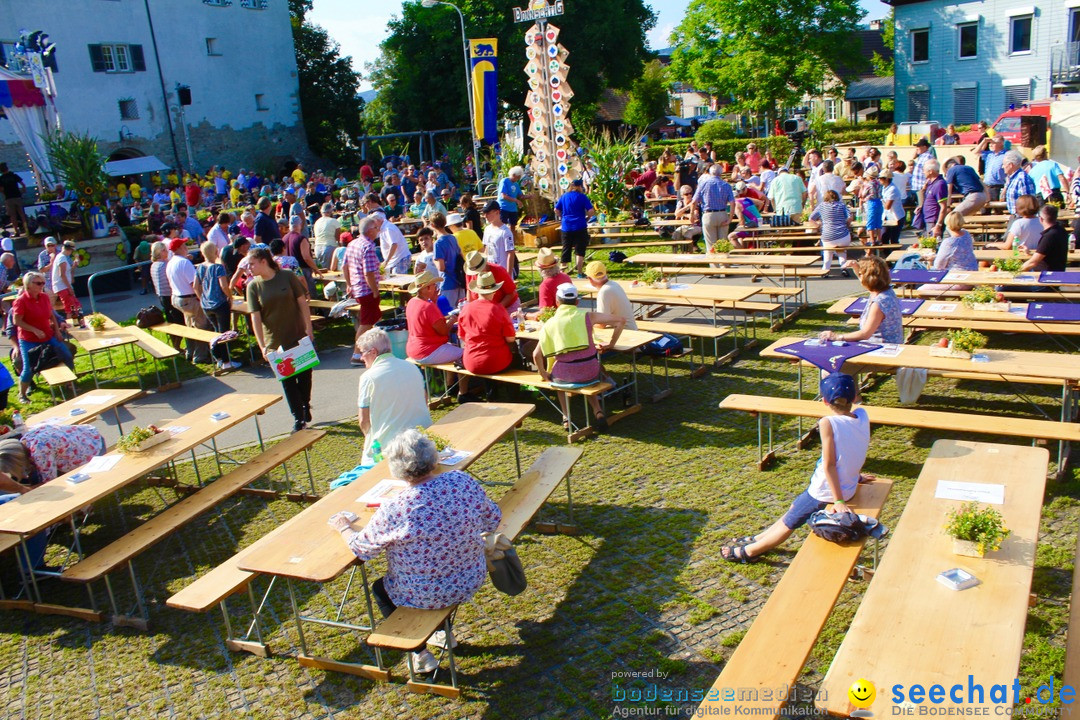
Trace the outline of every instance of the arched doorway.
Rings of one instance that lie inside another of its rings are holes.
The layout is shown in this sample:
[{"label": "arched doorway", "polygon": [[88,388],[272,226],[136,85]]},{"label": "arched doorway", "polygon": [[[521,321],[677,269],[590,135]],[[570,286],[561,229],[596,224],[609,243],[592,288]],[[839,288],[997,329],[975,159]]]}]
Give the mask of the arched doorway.
[{"label": "arched doorway", "polygon": [[140,157],[144,157],[145,153],[135,148],[121,148],[108,155],[107,162],[130,159]]}]

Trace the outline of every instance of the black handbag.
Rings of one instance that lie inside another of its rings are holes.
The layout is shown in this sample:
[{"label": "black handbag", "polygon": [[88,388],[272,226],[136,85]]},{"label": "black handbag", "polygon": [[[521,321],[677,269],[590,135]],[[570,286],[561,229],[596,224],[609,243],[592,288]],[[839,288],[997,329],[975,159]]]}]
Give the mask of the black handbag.
[{"label": "black handbag", "polygon": [[503,551],[503,557],[488,561],[490,578],[495,588],[505,594],[512,596],[519,594],[527,588],[527,582],[521,562],[513,547]]},{"label": "black handbag", "polygon": [[136,325],[138,328],[145,329],[164,323],[166,319],[162,309],[156,306],[149,306],[139,310],[136,316]]}]

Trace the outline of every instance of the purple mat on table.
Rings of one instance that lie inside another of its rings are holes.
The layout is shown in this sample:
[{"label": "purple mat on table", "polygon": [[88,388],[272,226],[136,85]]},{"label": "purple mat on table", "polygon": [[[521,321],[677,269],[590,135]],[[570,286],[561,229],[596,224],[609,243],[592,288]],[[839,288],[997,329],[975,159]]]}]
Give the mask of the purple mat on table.
[{"label": "purple mat on table", "polygon": [[1080,285],[1080,272],[1074,271],[1043,271],[1039,276],[1038,283],[1059,284],[1076,284]]},{"label": "purple mat on table", "polygon": [[891,279],[893,283],[939,283],[945,276],[948,271],[940,270],[923,270],[902,269],[890,271]]},{"label": "purple mat on table", "polygon": [[808,345],[806,341],[801,341],[776,349],[777,352],[794,356],[806,361],[828,372],[837,372],[846,360],[878,349],[883,346],[878,344],[865,342],[845,342],[838,344],[824,342],[820,345]]},{"label": "purple mat on table", "polygon": [[1073,322],[1080,321],[1080,304],[1072,303],[1036,303],[1032,302],[1027,305],[1026,318],[1032,321],[1044,321]]},{"label": "purple mat on table", "polygon": [[[902,315],[911,315],[923,304],[924,300],[920,299],[905,298],[900,300]],[[867,298],[858,298],[843,310],[846,314],[857,315],[862,313],[867,303]]]}]

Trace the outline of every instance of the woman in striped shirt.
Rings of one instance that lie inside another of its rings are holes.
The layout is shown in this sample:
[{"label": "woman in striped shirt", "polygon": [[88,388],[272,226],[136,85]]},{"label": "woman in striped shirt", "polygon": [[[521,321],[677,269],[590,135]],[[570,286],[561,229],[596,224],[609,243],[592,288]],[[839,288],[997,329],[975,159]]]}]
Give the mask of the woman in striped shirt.
[{"label": "woman in striped shirt", "polygon": [[[831,269],[833,254],[832,248],[846,247],[851,244],[850,230],[849,226],[851,217],[847,207],[842,203],[836,191],[830,189],[825,192],[823,200],[811,214],[809,220],[817,224],[821,230],[821,243],[823,247],[823,268],[827,272]],[[847,261],[847,252],[842,250],[838,253],[841,266]],[[846,268],[843,272],[848,275]]]}]

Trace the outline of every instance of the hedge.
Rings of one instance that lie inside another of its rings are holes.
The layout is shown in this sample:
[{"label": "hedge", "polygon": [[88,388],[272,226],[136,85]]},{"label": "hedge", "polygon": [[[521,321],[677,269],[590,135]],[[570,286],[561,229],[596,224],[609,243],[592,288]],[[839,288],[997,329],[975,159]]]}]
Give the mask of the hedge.
[{"label": "hedge", "polygon": [[[887,129],[866,129],[859,127],[828,133],[820,143],[808,138],[803,145],[807,149],[841,143],[862,142],[879,145],[883,145]],[[753,140],[762,152],[766,149],[770,149],[775,157],[782,162],[787,158],[793,146],[791,140],[784,135]],[[690,143],[689,137],[683,139],[658,141],[649,145],[647,149],[647,157],[651,160],[657,159],[665,148],[669,148],[680,157],[684,155]],[[718,158],[726,160],[733,160],[736,152],[743,151],[751,140],[746,137],[712,142]]]}]

